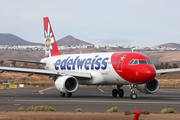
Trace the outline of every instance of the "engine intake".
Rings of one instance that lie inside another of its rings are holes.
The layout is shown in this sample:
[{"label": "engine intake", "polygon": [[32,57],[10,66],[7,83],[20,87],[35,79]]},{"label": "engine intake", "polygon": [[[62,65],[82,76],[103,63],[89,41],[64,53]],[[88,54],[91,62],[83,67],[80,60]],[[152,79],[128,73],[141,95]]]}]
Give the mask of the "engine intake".
[{"label": "engine intake", "polygon": [[157,91],[159,87],[159,81],[158,83],[157,79],[152,80],[151,82],[143,84],[138,84],[137,86],[137,90],[138,90],[143,93],[148,94],[152,94],[156,92],[157,92]]},{"label": "engine intake", "polygon": [[71,76],[61,76],[60,78],[59,76],[55,82],[55,86],[57,90],[58,89],[61,93],[72,93],[76,91],[78,87],[78,81],[75,77]]}]

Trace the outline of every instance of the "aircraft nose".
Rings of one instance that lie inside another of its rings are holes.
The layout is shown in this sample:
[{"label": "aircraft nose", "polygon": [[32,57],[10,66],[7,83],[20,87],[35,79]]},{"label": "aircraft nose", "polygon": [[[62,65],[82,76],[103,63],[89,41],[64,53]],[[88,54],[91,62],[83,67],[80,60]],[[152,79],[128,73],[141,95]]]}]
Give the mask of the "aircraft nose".
[{"label": "aircraft nose", "polygon": [[144,74],[143,72],[144,83],[150,82],[151,81],[155,78],[156,74],[156,70],[155,70],[154,66],[146,66],[146,68],[145,66],[143,70]]}]

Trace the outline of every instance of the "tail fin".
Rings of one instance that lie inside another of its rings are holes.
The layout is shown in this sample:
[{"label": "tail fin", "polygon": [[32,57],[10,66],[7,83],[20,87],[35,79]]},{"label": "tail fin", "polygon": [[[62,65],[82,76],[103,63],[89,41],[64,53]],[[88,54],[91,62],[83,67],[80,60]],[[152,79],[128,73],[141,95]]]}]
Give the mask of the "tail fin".
[{"label": "tail fin", "polygon": [[54,33],[53,33],[51,25],[48,17],[44,17],[43,20],[44,18],[44,31],[45,45],[45,56],[48,57],[54,56],[61,55],[61,54],[58,49],[54,35]]}]

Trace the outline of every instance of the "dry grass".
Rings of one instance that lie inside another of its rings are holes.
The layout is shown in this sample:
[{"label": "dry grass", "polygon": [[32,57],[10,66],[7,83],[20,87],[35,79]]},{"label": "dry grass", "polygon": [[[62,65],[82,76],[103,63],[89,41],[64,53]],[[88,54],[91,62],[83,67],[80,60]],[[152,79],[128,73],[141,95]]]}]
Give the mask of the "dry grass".
[{"label": "dry grass", "polygon": [[[39,120],[60,120],[58,119],[65,120],[119,120],[117,119],[126,120],[133,120],[134,116],[134,114],[128,115],[124,115],[124,113],[115,112],[111,113],[103,112],[104,113],[94,112],[95,113],[89,112],[2,112],[4,111],[0,112],[0,119],[3,120]],[[173,113],[168,114],[152,113],[148,115],[143,115],[141,114],[139,118],[141,120],[172,120],[179,120],[180,116],[180,114],[171,114]]]},{"label": "dry grass", "polygon": [[54,81],[47,76],[43,75],[35,75],[35,74],[29,77],[28,78],[27,73],[23,73],[9,72],[5,72],[1,74],[0,73],[1,82],[8,82],[6,81],[10,80],[10,83],[15,84],[21,84],[33,86],[39,85],[40,86],[50,86],[54,85]]},{"label": "dry grass", "polygon": [[[35,74],[29,77],[28,78],[27,73],[23,73],[9,72],[5,72],[1,74],[0,73],[1,82],[7,82],[7,80],[11,80],[9,81],[13,84],[24,84],[26,86],[37,86],[35,85],[42,86],[52,86],[54,85],[54,81],[50,78],[48,76],[42,75],[35,75]],[[180,72],[173,72],[175,73],[170,73],[163,75],[162,76],[158,75],[156,77],[158,80],[161,88],[162,87],[180,87]],[[94,86],[91,85],[90,87],[105,87],[103,86],[98,86],[94,85]],[[80,85],[80,87],[87,87],[87,85]],[[114,87],[116,87],[115,85]]]}]

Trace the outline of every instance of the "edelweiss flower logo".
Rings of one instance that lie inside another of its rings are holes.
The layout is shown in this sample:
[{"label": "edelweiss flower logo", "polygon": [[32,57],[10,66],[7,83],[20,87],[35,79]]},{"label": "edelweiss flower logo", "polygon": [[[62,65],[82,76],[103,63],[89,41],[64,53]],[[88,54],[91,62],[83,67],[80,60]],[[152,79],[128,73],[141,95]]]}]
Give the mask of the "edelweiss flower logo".
[{"label": "edelweiss flower logo", "polygon": [[125,57],[123,57],[125,56],[121,57],[121,60],[124,60]]},{"label": "edelweiss flower logo", "polygon": [[54,44],[54,41],[55,43],[53,36],[51,31],[50,33],[50,26],[48,22],[48,26],[47,31],[45,30],[44,29],[45,33],[45,37],[46,43],[45,41],[46,47],[46,51],[47,51],[51,50],[52,52],[53,46],[52,48],[52,44]]}]

